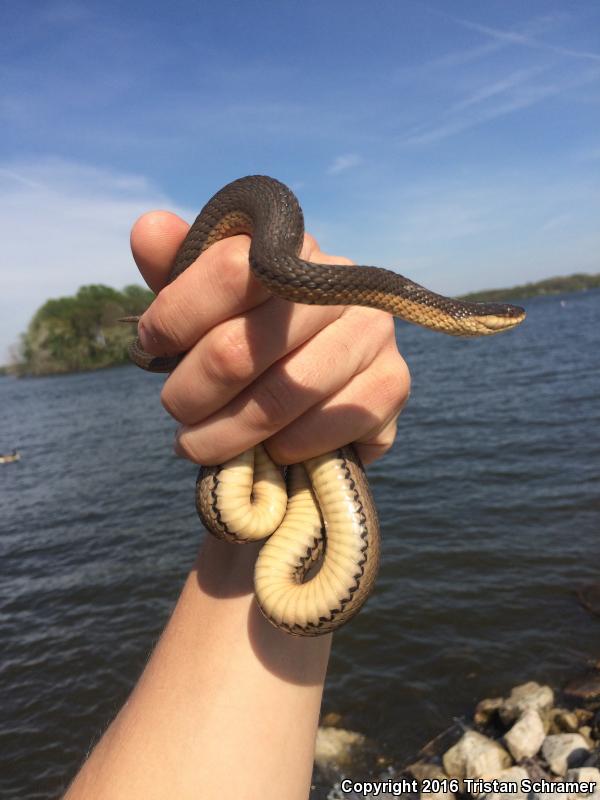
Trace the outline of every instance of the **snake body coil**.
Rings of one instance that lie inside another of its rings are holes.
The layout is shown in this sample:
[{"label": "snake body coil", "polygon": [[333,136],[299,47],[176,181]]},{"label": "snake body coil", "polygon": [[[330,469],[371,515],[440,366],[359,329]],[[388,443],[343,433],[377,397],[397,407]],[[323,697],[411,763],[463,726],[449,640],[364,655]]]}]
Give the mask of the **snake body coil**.
[{"label": "snake body coil", "polygon": [[[223,465],[200,469],[195,500],[201,521],[217,537],[237,543],[270,537],[260,552],[255,569],[255,591],[260,608],[271,623],[292,634],[311,636],[334,631],[359,611],[373,587],[379,563],[379,530],[377,516],[364,470],[352,445],[288,468],[286,478],[260,445]],[[253,272],[271,292],[293,302],[324,305],[363,305],[383,310],[410,322],[452,335],[477,336],[492,334],[515,327],[526,317],[522,308],[503,304],[471,303],[440,296],[395,273],[378,267],[312,264],[299,258],[304,236],[303,213],[293,193],[283,184],[266,176],[250,176],[230,183],[213,196],[195,220],[179,250],[168,281],[172,282],[214,242],[239,233],[251,235],[250,264]],[[170,372],[181,357],[156,357],[145,352],[136,338],[129,350],[132,360],[147,371]]]}]

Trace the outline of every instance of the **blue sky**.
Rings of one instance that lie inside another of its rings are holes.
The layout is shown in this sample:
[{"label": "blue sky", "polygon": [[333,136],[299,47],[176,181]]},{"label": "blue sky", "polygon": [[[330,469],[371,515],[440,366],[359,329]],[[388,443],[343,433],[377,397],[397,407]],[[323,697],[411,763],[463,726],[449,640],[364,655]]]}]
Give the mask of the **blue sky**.
[{"label": "blue sky", "polygon": [[128,250],[129,226],[144,209],[171,208],[191,220],[206,199],[228,180],[250,173],[271,174],[292,186],[305,209],[307,226],[325,249],[367,263],[390,267],[440,292],[456,293],[578,271],[600,272],[600,5],[596,2],[437,2],[325,0],[254,2],[97,2],[8,0],[0,5],[0,256],[0,364],[37,307],[47,298],[73,292],[83,283],[102,282],[118,287],[139,280]]}]

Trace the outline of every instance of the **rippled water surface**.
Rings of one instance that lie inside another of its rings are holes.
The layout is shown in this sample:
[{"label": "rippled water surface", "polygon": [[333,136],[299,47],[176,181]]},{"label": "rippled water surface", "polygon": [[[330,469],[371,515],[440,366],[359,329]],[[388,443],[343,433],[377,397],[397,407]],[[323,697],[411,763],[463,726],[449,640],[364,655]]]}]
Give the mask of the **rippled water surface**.
[{"label": "rippled water surface", "polygon": [[[534,678],[558,684],[590,655],[598,655],[600,624],[577,605],[574,589],[598,578],[600,522],[600,291],[528,301],[528,320],[519,330],[489,339],[464,342],[400,324],[397,337],[413,374],[413,394],[402,417],[394,452],[369,470],[382,521],[383,557],[376,593],[358,618],[336,635],[323,708],[343,713],[344,723],[371,736],[398,764],[483,696],[505,691],[516,682]],[[57,798],[88,750],[126,698],[169,614],[198,546],[199,526],[192,503],[195,468],[171,455],[173,424],[159,404],[160,377],[128,367],[96,373],[19,381],[0,377],[0,450],[21,449],[21,463],[0,466],[1,638],[0,796],[8,798]]]}]

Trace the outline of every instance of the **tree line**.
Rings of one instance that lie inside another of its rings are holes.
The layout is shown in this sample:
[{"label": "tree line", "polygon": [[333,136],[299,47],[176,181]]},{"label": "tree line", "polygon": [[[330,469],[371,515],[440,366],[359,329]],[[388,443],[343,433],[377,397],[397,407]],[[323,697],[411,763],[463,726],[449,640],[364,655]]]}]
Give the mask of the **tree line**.
[{"label": "tree line", "polygon": [[508,288],[485,290],[464,295],[462,299],[477,301],[502,301],[514,299],[524,299],[538,295],[559,294],[575,292],[600,287],[600,274],[575,273],[569,276],[562,276],[546,279],[538,282],[525,284]]}]

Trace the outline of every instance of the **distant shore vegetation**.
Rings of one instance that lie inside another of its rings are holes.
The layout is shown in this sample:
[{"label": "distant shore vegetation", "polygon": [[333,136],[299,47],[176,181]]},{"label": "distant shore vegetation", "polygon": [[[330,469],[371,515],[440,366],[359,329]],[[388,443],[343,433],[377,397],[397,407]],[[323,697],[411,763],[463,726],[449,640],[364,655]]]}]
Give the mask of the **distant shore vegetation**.
[{"label": "distant shore vegetation", "polygon": [[[133,327],[119,322],[120,317],[139,315],[148,307],[154,298],[152,291],[136,285],[127,286],[121,291],[98,284],[81,287],[75,296],[48,300],[35,314],[14,353],[11,364],[0,368],[0,374],[11,374],[19,376],[38,376],[91,370],[128,363],[128,346],[134,335]],[[485,290],[464,295],[463,299],[478,301],[500,301],[531,298],[535,296],[576,292],[600,287],[600,274],[579,273],[568,276],[556,277],[503,289]]]},{"label": "distant shore vegetation", "polygon": [[128,362],[128,346],[135,333],[135,327],[118,321],[122,317],[142,314],[154,298],[154,293],[137,285],[127,286],[121,291],[99,284],[82,286],[74,296],[48,300],[35,314],[14,353],[11,364],[6,368],[7,372],[20,376],[36,376],[93,370]]},{"label": "distant shore vegetation", "polygon": [[528,283],[508,288],[484,290],[463,295],[461,299],[476,301],[502,301],[516,299],[525,299],[536,296],[569,293],[587,290],[600,287],[600,274],[575,273],[569,276],[563,276],[550,278],[534,283]]}]

